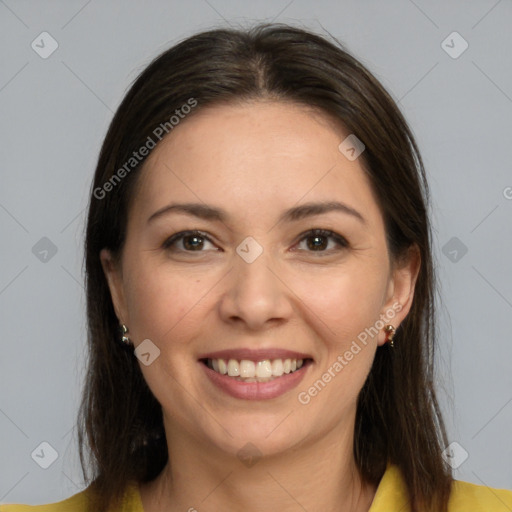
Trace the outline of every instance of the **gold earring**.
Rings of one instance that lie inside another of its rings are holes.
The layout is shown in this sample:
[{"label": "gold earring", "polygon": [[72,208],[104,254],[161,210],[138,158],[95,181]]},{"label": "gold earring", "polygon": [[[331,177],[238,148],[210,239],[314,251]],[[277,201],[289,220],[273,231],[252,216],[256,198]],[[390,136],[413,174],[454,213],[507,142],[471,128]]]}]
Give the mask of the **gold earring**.
[{"label": "gold earring", "polygon": [[129,346],[131,345],[131,341],[127,335],[128,331],[128,327],[123,324],[121,326],[121,332],[122,330],[121,337],[122,335],[121,339],[122,343]]},{"label": "gold earring", "polygon": [[394,343],[393,341],[396,331],[395,327],[390,324],[387,324],[384,328],[384,330],[387,334],[386,342],[389,342],[390,346],[394,349]]}]

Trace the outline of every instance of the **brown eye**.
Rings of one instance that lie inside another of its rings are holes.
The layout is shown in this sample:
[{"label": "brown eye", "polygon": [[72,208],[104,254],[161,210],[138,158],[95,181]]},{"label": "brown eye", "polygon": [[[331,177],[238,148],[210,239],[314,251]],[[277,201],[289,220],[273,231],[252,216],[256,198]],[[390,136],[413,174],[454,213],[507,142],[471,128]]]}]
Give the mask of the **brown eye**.
[{"label": "brown eye", "polygon": [[314,235],[316,236],[310,236],[305,239],[308,241],[307,245],[309,249],[316,250],[324,250],[328,245],[328,238],[324,236]]},{"label": "brown eye", "polygon": [[213,246],[213,244],[206,235],[198,231],[185,231],[173,235],[164,242],[163,248],[175,251],[194,252],[204,252],[205,244],[209,244]]},{"label": "brown eye", "polygon": [[184,248],[188,250],[196,250],[201,249],[204,245],[204,240],[201,236],[195,235],[187,235],[189,236],[184,236],[182,239]]},{"label": "brown eye", "polygon": [[331,250],[337,250],[348,247],[348,243],[345,238],[332,231],[327,230],[315,229],[304,234],[300,241],[299,245],[306,241],[306,251],[313,252],[331,252]]}]

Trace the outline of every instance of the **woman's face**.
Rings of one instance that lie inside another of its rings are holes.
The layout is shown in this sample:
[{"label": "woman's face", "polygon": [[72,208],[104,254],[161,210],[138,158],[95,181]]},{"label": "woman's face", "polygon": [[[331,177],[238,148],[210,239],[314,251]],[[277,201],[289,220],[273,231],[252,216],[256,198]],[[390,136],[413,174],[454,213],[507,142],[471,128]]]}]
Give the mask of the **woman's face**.
[{"label": "woman's face", "polygon": [[[128,325],[130,338],[139,349],[140,367],[152,392],[163,407],[167,436],[190,436],[205,447],[235,454],[250,441],[263,454],[275,453],[334,434],[352,436],[357,398],[370,370],[377,347],[385,342],[384,323],[399,325],[409,310],[418,263],[416,258],[393,270],[386,245],[383,219],[359,159],[349,160],[337,147],[349,135],[323,117],[296,105],[260,101],[240,105],[208,107],[180,123],[147,159],[129,214],[126,241],[119,267],[104,249],[101,255],[120,322]],[[301,367],[293,372],[295,359]]]}]

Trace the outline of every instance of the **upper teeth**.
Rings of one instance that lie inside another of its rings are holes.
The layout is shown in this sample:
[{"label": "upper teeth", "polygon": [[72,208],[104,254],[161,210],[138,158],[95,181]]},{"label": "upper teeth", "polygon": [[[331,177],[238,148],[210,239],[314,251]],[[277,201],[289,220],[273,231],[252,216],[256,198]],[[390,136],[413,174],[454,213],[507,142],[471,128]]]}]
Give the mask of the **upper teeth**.
[{"label": "upper teeth", "polygon": [[227,362],[223,359],[208,359],[207,363],[209,367],[219,373],[233,377],[252,378],[265,378],[282,376],[284,372],[287,374],[301,368],[303,364],[303,359],[284,359],[264,360],[255,362],[250,360],[243,360],[239,361],[234,359],[229,359]]}]

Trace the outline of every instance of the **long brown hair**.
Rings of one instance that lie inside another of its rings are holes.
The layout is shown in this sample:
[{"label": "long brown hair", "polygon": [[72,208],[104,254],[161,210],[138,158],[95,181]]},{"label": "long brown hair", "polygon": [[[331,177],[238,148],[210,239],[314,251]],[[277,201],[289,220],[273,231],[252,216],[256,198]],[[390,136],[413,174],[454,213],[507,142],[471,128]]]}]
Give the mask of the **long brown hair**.
[{"label": "long brown hair", "polygon": [[246,29],[216,29],[194,35],[159,55],[136,79],[115,114],[102,145],[91,191],[85,246],[89,363],[78,420],[80,456],[84,477],[97,499],[90,510],[102,512],[118,504],[128,481],[147,482],[158,476],[168,459],[161,407],[146,384],[135,356],[119,344],[119,326],[99,257],[100,249],[107,248],[119,257],[122,251],[127,224],[127,214],[145,158],[134,164],[130,159],[138,148],[158,140],[172,129],[171,117],[183,106],[195,100],[194,112],[209,105],[267,98],[310,106],[339,122],[366,145],[360,157],[384,217],[391,261],[397,261],[415,244],[420,250],[421,264],[411,310],[396,333],[394,350],[387,346],[378,348],[373,366],[358,399],[354,446],[355,460],[365,481],[378,485],[388,461],[397,465],[405,478],[412,511],[444,512],[447,506],[453,477],[440,454],[448,442],[434,389],[435,312],[434,307],[435,282],[431,251],[431,230],[427,213],[429,194],[423,163],[413,135],[397,106],[378,80],[333,37],[333,42],[311,32],[281,24],[262,24]]}]

